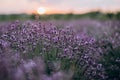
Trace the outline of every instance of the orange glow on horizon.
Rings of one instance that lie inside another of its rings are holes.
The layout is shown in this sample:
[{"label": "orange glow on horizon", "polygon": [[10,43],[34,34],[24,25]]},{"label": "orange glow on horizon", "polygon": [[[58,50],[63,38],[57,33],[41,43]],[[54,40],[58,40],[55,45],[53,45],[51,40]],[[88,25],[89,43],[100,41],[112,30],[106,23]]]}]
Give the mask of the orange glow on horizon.
[{"label": "orange glow on horizon", "polygon": [[73,10],[61,10],[54,8],[51,7],[51,8],[47,6],[43,7],[45,6],[40,6],[42,7],[37,7],[32,10],[27,12],[29,14],[36,14],[40,15],[49,14],[47,15],[52,14],[66,14],[70,13],[77,14],[82,14],[87,13],[93,11],[98,11],[96,9],[92,10],[85,10],[81,9]]},{"label": "orange glow on horizon", "polygon": [[37,8],[26,13],[31,14],[37,14],[41,15],[48,14],[61,14],[70,13],[67,11],[54,9],[52,8],[42,7],[38,7],[40,8]]}]

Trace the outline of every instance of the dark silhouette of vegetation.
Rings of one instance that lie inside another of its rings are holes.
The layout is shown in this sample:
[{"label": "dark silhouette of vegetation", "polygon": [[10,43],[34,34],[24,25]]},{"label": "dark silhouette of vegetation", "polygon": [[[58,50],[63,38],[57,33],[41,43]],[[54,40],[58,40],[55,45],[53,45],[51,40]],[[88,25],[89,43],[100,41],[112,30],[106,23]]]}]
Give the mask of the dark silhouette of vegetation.
[{"label": "dark silhouette of vegetation", "polygon": [[120,18],[120,12],[116,13],[117,14],[113,13],[102,13],[97,11],[95,12],[91,12],[83,14],[75,14],[71,13],[65,14],[52,14],[48,15],[48,14],[43,15],[33,14],[30,15],[26,14],[16,14],[4,15],[6,14],[0,15],[0,21],[9,21],[18,19],[21,20],[35,20],[36,19],[36,15],[39,16],[40,21],[41,20],[60,20],[58,19],[67,20],[74,19],[89,18],[102,20],[115,19],[119,20]]}]

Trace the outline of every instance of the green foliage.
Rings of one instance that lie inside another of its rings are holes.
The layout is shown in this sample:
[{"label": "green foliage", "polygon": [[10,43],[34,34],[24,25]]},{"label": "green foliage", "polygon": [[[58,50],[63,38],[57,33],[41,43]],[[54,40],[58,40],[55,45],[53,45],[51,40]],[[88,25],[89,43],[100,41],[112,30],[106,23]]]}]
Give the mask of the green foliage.
[{"label": "green foliage", "polygon": [[[74,14],[70,13],[66,14],[54,14],[46,15],[48,14],[42,15],[37,15],[38,16],[40,17],[37,19],[44,20],[67,20],[74,19],[89,18],[102,20],[115,19],[120,19],[120,12],[116,13],[117,14],[111,13],[103,13],[96,11],[95,12],[91,12],[83,14]],[[36,14],[26,15],[28,14],[13,14],[9,15],[0,15],[0,21],[10,21],[18,19],[19,20],[31,20],[29,19],[34,20],[36,19],[36,18]]]},{"label": "green foliage", "polygon": [[112,49],[107,52],[106,55],[104,55],[102,63],[104,67],[106,72],[107,72],[107,76],[108,76],[107,80],[116,80],[120,79],[120,47],[118,47],[113,49]]},{"label": "green foliage", "polygon": [[119,11],[116,15],[116,19],[120,19],[120,13]]}]

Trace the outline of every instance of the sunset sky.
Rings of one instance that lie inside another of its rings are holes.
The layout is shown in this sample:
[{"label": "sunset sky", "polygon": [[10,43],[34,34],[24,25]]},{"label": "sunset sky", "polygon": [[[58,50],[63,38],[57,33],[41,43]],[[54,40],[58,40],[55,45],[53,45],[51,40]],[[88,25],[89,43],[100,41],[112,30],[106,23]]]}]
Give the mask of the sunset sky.
[{"label": "sunset sky", "polygon": [[0,14],[5,14],[20,13],[30,13],[37,12],[38,8],[40,7],[44,7],[46,12],[45,12],[46,14],[57,13],[65,13],[69,12],[78,13],[82,13],[90,11],[99,10],[104,12],[108,11],[106,12],[110,11],[111,12],[120,11],[120,0],[0,0]]}]

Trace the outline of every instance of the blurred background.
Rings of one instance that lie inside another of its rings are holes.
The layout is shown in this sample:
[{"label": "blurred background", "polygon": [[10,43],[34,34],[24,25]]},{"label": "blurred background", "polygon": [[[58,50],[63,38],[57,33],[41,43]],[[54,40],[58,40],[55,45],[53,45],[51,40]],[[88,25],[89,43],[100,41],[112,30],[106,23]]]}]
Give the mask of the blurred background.
[{"label": "blurred background", "polygon": [[0,0],[0,80],[57,80],[120,80],[120,0]]},{"label": "blurred background", "polygon": [[9,20],[14,20],[18,19],[22,20],[35,19],[35,15],[40,16],[39,18],[42,20],[61,19],[70,19],[87,18],[96,18],[101,20],[110,19],[120,19],[120,0],[68,0],[70,1],[66,0],[19,0],[21,1],[15,0],[1,0],[0,3],[0,21]]}]

